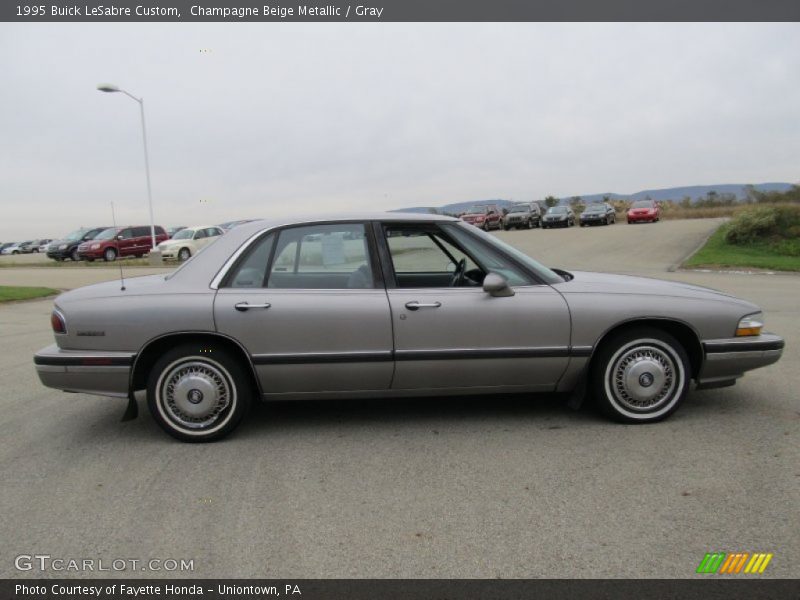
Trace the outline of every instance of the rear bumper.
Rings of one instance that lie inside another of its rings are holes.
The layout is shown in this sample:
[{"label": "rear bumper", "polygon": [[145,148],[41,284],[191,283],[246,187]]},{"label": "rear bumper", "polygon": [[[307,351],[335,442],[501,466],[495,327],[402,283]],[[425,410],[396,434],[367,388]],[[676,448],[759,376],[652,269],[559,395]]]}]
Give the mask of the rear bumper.
[{"label": "rear bumper", "polygon": [[782,338],[773,334],[765,333],[758,336],[708,340],[702,343],[705,357],[701,371],[697,379],[698,387],[713,387],[717,385],[725,385],[741,376],[747,371],[773,364],[781,358],[785,343]]},{"label": "rear bumper", "polygon": [[56,345],[51,345],[34,354],[34,363],[36,371],[43,385],[64,391],[75,392],[117,397],[128,397],[130,374],[135,354],[123,352],[84,351],[62,350]]}]

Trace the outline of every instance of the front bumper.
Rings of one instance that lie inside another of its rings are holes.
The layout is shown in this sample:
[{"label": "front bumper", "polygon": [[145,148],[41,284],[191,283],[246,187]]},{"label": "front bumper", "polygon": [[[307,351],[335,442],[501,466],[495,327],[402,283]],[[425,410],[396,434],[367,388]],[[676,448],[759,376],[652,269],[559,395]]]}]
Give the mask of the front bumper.
[{"label": "front bumper", "polygon": [[42,385],[65,391],[116,397],[128,397],[130,375],[135,355],[134,353],[120,352],[63,350],[54,344],[42,349],[34,355],[34,364]]},{"label": "front bumper", "polygon": [[773,364],[781,358],[785,342],[781,337],[773,334],[765,333],[758,336],[707,340],[703,342],[704,360],[700,373],[697,378],[698,387],[712,387],[729,384],[741,376],[747,371]]},{"label": "front bumper", "polygon": [[631,222],[654,222],[659,216],[655,214],[627,214],[627,220]]},{"label": "front bumper", "polygon": [[62,250],[60,249],[49,249],[46,254],[48,258],[55,259],[59,258],[63,259],[67,258],[71,258],[72,252],[75,248],[74,245],[72,248],[68,247]]}]

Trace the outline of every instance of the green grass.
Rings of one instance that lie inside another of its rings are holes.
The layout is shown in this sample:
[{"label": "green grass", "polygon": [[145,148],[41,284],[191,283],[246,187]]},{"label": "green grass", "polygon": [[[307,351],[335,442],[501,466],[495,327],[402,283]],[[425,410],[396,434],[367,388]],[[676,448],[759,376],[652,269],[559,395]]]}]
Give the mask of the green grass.
[{"label": "green grass", "polygon": [[26,300],[54,295],[58,294],[60,290],[44,287],[27,287],[5,286],[0,286],[0,302]]},{"label": "green grass", "polygon": [[789,271],[800,271],[800,257],[779,254],[766,241],[749,245],[735,245],[725,242],[725,233],[728,225],[723,225],[711,236],[704,246],[693,255],[684,263],[683,267],[710,267],[714,268],[727,267],[750,267],[770,270]]}]

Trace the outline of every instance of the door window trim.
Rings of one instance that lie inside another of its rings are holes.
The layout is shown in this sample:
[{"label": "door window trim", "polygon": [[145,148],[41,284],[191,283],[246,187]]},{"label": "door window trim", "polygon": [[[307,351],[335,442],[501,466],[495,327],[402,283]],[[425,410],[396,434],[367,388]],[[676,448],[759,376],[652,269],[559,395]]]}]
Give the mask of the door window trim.
[{"label": "door window trim", "polygon": [[[422,290],[431,289],[466,290],[480,290],[480,287],[467,286],[459,287],[441,287],[401,288],[397,285],[393,262],[385,233],[385,227],[406,227],[410,229],[427,230],[438,234],[446,241],[463,253],[479,267],[486,272],[484,265],[451,236],[443,225],[452,224],[448,222],[424,222],[383,221],[375,223],[373,228],[378,239],[379,253],[381,257],[387,289],[401,289],[405,290],[418,289]],[[525,265],[499,248],[489,245],[483,240],[465,228],[465,233],[471,237],[473,241],[489,251],[497,254],[531,279],[531,283],[524,285],[518,285],[513,287],[526,287],[538,285],[549,285],[534,272]]]},{"label": "door window trim", "polygon": [[[290,291],[330,291],[367,292],[385,289],[384,278],[374,236],[372,221],[354,219],[352,220],[340,220],[299,223],[275,227],[259,232],[246,241],[226,263],[211,282],[210,287],[214,289],[255,290],[278,289],[266,287],[276,255],[277,244],[280,235],[284,230],[330,225],[362,225],[364,229],[365,239],[367,243],[367,257],[370,261],[373,281],[373,288],[312,288],[280,288],[281,292]],[[264,287],[256,288],[234,288],[230,286],[230,279],[244,260],[248,257],[259,241],[270,234],[274,234],[272,245],[265,274]]]}]

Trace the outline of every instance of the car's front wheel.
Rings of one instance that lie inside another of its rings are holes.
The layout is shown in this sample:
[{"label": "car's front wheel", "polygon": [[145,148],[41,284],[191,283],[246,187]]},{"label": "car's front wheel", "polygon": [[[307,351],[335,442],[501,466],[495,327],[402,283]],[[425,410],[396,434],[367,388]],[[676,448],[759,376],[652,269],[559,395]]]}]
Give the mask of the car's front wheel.
[{"label": "car's front wheel", "polygon": [[70,254],[70,257],[73,262],[77,262],[80,260],[77,248],[74,248]]},{"label": "car's front wheel", "polygon": [[155,364],[148,379],[147,393],[149,409],[153,417],[166,432],[179,440],[191,442],[205,442],[220,439],[237,427],[250,406],[252,394],[249,377],[240,362],[222,349],[194,344],[181,346],[167,352]]},{"label": "car's front wheel", "polygon": [[646,423],[662,420],[675,411],[688,392],[691,376],[688,356],[681,344],[672,336],[658,329],[647,327],[641,327],[616,334],[603,344],[592,363],[590,374],[591,386],[600,409],[608,416],[618,421],[629,423]]},{"label": "car's front wheel", "polygon": [[183,248],[179,251],[178,255],[178,259],[182,262],[186,261],[187,260],[191,257],[191,253],[189,249],[187,248]]},{"label": "car's front wheel", "polygon": [[104,261],[109,262],[116,260],[117,254],[116,250],[113,248],[108,248],[103,252],[103,257]]}]

